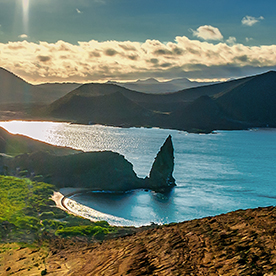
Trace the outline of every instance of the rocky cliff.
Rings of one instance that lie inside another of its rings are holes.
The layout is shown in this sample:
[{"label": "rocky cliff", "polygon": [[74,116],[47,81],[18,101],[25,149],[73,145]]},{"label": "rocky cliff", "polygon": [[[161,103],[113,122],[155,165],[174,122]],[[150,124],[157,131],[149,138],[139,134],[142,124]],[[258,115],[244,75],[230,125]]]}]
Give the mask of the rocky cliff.
[{"label": "rocky cliff", "polygon": [[149,178],[146,178],[146,182],[148,182],[149,187],[150,187],[155,190],[164,191],[168,189],[171,189],[174,185],[175,187],[175,179],[173,178],[174,162],[174,150],[172,142],[172,138],[170,134],[158,153],[152,166],[149,176]]},{"label": "rocky cliff", "polygon": [[175,181],[172,176],[174,164],[173,149],[171,136],[169,136],[157,155],[150,174],[150,177],[145,179],[138,178],[133,169],[133,165],[125,159],[122,155],[110,151],[96,152],[80,152],[72,154],[62,155],[57,155],[51,152],[45,151],[37,151],[21,154],[14,157],[4,155],[0,156],[0,174],[31,178],[32,180],[41,181],[53,184],[58,188],[71,187],[95,190],[124,191],[135,189],[149,189],[160,192],[171,189],[175,185]]}]

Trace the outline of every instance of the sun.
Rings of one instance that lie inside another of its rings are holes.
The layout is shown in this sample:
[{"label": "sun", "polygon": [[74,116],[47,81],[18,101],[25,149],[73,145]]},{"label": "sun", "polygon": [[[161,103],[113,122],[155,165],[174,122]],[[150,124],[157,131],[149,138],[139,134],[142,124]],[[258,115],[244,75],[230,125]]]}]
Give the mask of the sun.
[{"label": "sun", "polygon": [[29,0],[22,0],[23,14],[23,22],[24,32],[27,33],[28,31],[29,14]]}]

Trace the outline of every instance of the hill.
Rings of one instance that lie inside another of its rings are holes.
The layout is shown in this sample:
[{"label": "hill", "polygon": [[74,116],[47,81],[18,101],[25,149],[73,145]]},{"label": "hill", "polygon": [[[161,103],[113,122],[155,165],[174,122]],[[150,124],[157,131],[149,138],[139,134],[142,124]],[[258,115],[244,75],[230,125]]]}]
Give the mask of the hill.
[{"label": "hill", "polygon": [[181,129],[186,130],[190,132],[201,132],[208,133],[214,130],[214,129],[219,130],[244,129],[250,126],[248,123],[232,119],[232,117],[227,115],[219,105],[213,99],[206,95],[202,96],[191,103],[183,107],[179,108],[170,114],[167,119],[168,120],[167,124],[169,128]]},{"label": "hill", "polygon": [[90,96],[90,94],[84,93],[69,93],[64,97],[56,101],[47,107],[46,114],[49,114],[50,116],[74,121],[93,124],[95,123],[113,125],[126,127],[133,126],[143,126],[148,124],[151,125],[152,116],[154,116],[153,111],[147,109],[132,101],[126,97],[120,92],[109,93],[109,91],[105,89],[105,94],[98,96]]},{"label": "hill", "polygon": [[276,71],[271,71],[266,73],[252,77],[246,82],[234,88],[228,92],[221,95],[216,95],[216,102],[228,116],[232,117],[233,119],[248,123],[256,127],[276,127]]},{"label": "hill", "polygon": [[236,87],[248,81],[252,77],[248,77],[242,79],[234,80],[227,82],[220,83],[197,87],[181,90],[177,92],[171,93],[167,93],[155,94],[139,92],[122,87],[116,84],[107,84],[91,83],[82,85],[76,89],[72,91],[62,98],[73,96],[71,95],[92,96],[99,96],[111,94],[119,92],[127,98],[132,101],[137,103],[142,106],[149,109],[159,111],[170,112],[174,110],[179,107],[179,104],[186,104],[190,103],[200,97],[204,95],[213,96],[217,94],[222,94],[226,93]]},{"label": "hill", "polygon": [[263,74],[211,85],[187,89],[173,93],[161,94],[148,94],[130,90],[113,84],[85,84],[72,91],[47,107],[48,114],[55,118],[70,120],[83,123],[97,123],[118,126],[151,126],[199,132],[209,132],[216,129],[228,130],[231,129],[245,129],[249,127],[257,127],[276,126],[276,93],[275,89],[276,85],[276,72],[271,71]]},{"label": "hill", "polygon": [[[156,126],[163,127],[168,122],[172,122],[177,117],[172,115],[171,120],[167,118],[168,114],[178,109],[182,109],[202,95],[207,95],[212,96],[218,93],[223,93],[245,81],[244,79],[227,83],[217,84],[204,87],[188,89],[174,93],[160,94],[148,94],[130,90],[114,84],[102,84],[92,83],[82,85],[51,104],[44,110],[44,114],[52,118],[63,119],[86,124],[93,123],[105,124],[119,126]],[[172,124],[168,123],[170,128],[174,128],[180,124]]]},{"label": "hill", "polygon": [[[24,119],[26,114],[28,119],[34,118],[71,121],[86,124],[101,124],[126,127],[139,126],[170,128],[184,130],[209,132],[216,129],[245,129],[249,127],[276,127],[276,93],[275,89],[276,83],[276,71],[271,71],[260,75],[245,77],[240,79],[219,83],[186,89],[173,93],[153,94],[138,92],[110,83],[106,84],[92,83],[81,85],[64,96],[35,112],[31,110],[21,114],[15,112],[13,119]],[[150,79],[140,83],[147,84],[157,84],[157,80]],[[72,88],[77,84],[68,84],[66,89],[62,86],[63,93],[67,89]],[[8,114],[3,114],[2,118],[11,117],[12,111]]]},{"label": "hill", "polygon": [[138,80],[134,82],[107,82],[109,83],[124,87],[128,89],[146,93],[154,94],[158,94],[174,92],[193,87],[197,87],[207,85],[214,84],[214,82],[202,82],[190,81],[189,79],[185,78],[173,79],[169,81],[165,81],[161,82],[153,78],[148,78],[150,79],[142,80]]},{"label": "hill", "polygon": [[[172,112],[168,118],[168,126],[178,129],[182,129],[195,132],[209,132],[215,129],[223,130],[240,129],[246,129],[250,127],[276,127],[276,71],[272,71],[262,74],[225,83],[205,87],[195,88],[194,94],[201,95],[203,91],[207,93],[203,96],[201,96],[188,104],[181,106]],[[185,92],[191,92],[190,90]]]},{"label": "hill", "polygon": [[0,101],[1,105],[6,104],[32,104],[50,103],[65,94],[61,94],[56,90],[42,88],[42,86],[38,86],[28,83],[19,77],[5,69],[0,67]]},{"label": "hill", "polygon": [[275,206],[255,209],[241,210],[217,216],[194,220],[170,225],[154,226],[149,230],[140,229],[138,233],[131,234],[131,229],[125,231],[126,236],[97,243],[91,243],[84,237],[64,239],[48,237],[42,246],[27,247],[12,245],[5,245],[0,254],[2,262],[0,269],[1,275],[33,275],[29,273],[43,271],[53,275],[104,275],[108,276],[127,275],[135,276],[142,275],[244,275],[258,275],[271,276],[275,275],[276,259],[276,235],[275,231],[276,211]]}]

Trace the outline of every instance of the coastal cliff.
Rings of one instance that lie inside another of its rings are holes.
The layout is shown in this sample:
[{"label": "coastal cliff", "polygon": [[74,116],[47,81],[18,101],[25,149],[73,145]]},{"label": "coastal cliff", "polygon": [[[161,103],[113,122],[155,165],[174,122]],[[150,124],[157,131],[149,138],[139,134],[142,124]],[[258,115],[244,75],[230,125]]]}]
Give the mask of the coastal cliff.
[{"label": "coastal cliff", "polygon": [[[5,151],[0,158],[0,174],[23,177],[27,177],[33,180],[54,184],[57,189],[66,187],[81,188],[89,190],[110,191],[126,191],[136,189],[149,189],[158,192],[163,192],[169,190],[175,185],[175,181],[172,176],[174,167],[173,147],[171,135],[169,136],[157,155],[152,167],[149,178],[142,179],[137,176],[133,169],[133,165],[121,155],[117,153],[109,151],[97,152],[79,152],[75,151],[74,154],[58,155],[50,151],[41,150],[17,155],[15,157],[7,156]],[[21,141],[20,137],[16,139]],[[29,138],[24,137],[25,140]]]}]

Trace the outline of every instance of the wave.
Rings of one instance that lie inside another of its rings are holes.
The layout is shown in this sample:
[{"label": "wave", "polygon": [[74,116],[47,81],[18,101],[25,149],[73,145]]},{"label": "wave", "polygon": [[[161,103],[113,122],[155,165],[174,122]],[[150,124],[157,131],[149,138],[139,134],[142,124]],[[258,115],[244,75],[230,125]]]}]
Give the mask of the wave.
[{"label": "wave", "polygon": [[127,220],[123,218],[103,213],[91,208],[81,204],[69,198],[64,198],[63,203],[68,210],[73,213],[84,218],[88,219],[92,221],[107,221],[110,225],[117,226],[140,226],[133,222],[134,221]]}]

